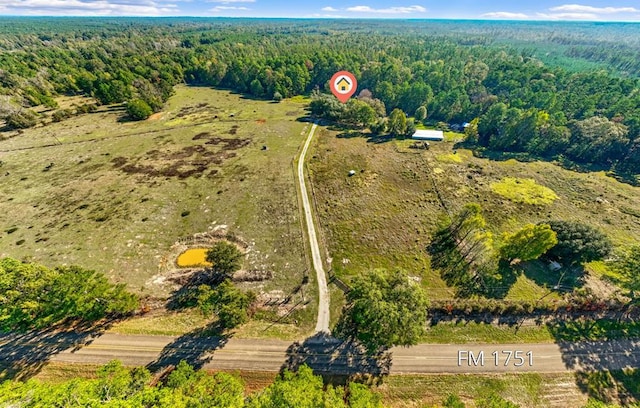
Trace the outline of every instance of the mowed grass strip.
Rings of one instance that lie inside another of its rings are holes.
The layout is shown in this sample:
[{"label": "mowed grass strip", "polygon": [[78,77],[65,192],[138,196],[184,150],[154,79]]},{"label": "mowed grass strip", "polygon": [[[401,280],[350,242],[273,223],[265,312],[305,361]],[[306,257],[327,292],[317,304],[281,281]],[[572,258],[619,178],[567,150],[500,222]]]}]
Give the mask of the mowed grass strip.
[{"label": "mowed grass strip", "polygon": [[421,341],[425,343],[460,344],[489,343],[493,344],[506,343],[530,343],[553,342],[554,338],[551,332],[546,325],[525,325],[521,326],[517,324],[510,325],[481,323],[470,321],[462,322],[442,322],[428,327]]}]

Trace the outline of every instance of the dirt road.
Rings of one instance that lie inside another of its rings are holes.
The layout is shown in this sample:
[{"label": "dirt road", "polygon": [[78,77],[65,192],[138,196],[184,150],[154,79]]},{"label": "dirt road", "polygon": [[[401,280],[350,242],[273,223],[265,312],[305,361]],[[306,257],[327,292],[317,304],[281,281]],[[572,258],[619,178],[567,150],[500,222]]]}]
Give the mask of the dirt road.
[{"label": "dirt road", "polygon": [[319,292],[319,298],[317,322],[315,330],[319,332],[329,333],[329,321],[330,317],[329,310],[329,302],[330,302],[326,276],[323,265],[314,223],[313,215],[308,193],[304,171],[306,155],[313,138],[317,125],[314,123],[311,128],[308,136],[298,161],[298,182],[302,197],[303,211],[304,211],[309,243],[311,249],[313,266],[316,273]]}]

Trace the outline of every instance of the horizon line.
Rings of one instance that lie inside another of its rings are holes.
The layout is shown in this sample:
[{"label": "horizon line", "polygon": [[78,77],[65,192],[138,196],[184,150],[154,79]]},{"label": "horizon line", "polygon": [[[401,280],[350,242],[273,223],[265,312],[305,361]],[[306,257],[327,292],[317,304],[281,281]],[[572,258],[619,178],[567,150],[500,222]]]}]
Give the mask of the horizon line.
[{"label": "horizon line", "polygon": [[448,17],[382,17],[378,16],[372,17],[337,17],[315,16],[263,16],[259,17],[253,16],[218,16],[210,15],[206,16],[198,15],[157,15],[153,16],[135,15],[52,15],[12,14],[0,14],[0,18],[51,18],[68,19],[77,18],[81,19],[88,18],[114,19],[125,18],[156,19],[184,18],[205,19],[230,19],[277,20],[348,20],[391,21],[468,21],[526,23],[529,22],[542,23],[623,23],[640,24],[640,20],[593,20],[561,19],[493,19],[478,17],[458,17],[454,18]]}]

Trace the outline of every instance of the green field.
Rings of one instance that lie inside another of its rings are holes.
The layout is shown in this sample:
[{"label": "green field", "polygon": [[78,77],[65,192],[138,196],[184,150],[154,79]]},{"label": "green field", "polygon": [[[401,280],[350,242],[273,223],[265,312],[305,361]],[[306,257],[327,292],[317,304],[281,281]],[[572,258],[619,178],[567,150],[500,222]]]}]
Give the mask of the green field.
[{"label": "green field", "polygon": [[507,374],[503,375],[394,375],[387,378],[384,385],[380,389],[384,396],[384,402],[390,407],[397,408],[441,406],[442,402],[450,395],[457,395],[468,406],[475,406],[474,402],[493,393],[517,404],[523,408],[540,408],[552,406],[563,407],[572,407],[583,406],[587,401],[587,397],[581,393],[575,383],[575,377],[571,374]]},{"label": "green field", "polygon": [[[243,270],[269,272],[273,278],[241,285],[259,292],[261,300],[281,301],[292,295],[292,300],[280,308],[287,311],[301,298],[299,287],[307,266],[298,206],[293,163],[309,126],[296,119],[304,115],[304,100],[286,100],[281,103],[247,99],[227,91],[180,86],[161,112],[142,122],[124,122],[122,110],[114,107],[28,130],[19,135],[0,142],[0,188],[3,198],[0,203],[0,255],[39,262],[49,266],[75,264],[105,272],[114,282],[126,282],[131,290],[152,298],[166,298],[176,286],[171,279],[176,273],[175,261],[181,250],[191,245],[189,238],[199,233],[232,234],[246,244],[248,253]],[[309,309],[314,309],[315,283],[313,279],[304,289]],[[313,310],[300,314],[304,325],[313,323]]]},{"label": "green field", "polygon": [[[445,142],[432,142],[430,150],[412,149],[412,140],[375,139],[356,133],[348,134],[325,129],[320,132],[310,164],[319,216],[333,259],[333,268],[337,275],[346,279],[374,268],[403,268],[420,280],[432,299],[451,299],[454,293],[431,267],[426,248],[435,229],[447,212],[454,214],[470,201],[480,203],[489,228],[497,238],[507,231],[514,231],[526,224],[559,219],[585,222],[598,228],[609,236],[617,247],[628,246],[640,240],[640,188],[621,183],[603,173],[579,173],[565,169],[554,163],[538,161],[496,160],[478,157],[468,150],[453,147],[464,135],[448,134]],[[534,262],[518,265],[517,279],[503,288],[505,299],[518,300],[559,299],[560,295],[549,290],[558,282],[559,274],[550,272],[544,264]],[[602,262],[586,266],[586,285],[598,295],[607,296],[612,292],[606,265]],[[352,168],[358,172],[353,178],[347,174]]]}]

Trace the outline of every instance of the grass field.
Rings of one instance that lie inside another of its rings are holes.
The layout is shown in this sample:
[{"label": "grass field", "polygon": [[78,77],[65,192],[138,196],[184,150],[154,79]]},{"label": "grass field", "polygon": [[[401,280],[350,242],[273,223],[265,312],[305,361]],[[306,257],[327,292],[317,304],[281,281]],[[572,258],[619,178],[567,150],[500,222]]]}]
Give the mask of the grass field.
[{"label": "grass field", "polygon": [[515,403],[524,408],[545,407],[553,406],[562,407],[576,407],[583,406],[588,398],[578,390],[573,374],[508,374],[504,375],[396,375],[388,377],[380,388],[386,405],[393,408],[399,408],[441,406],[442,402],[450,395],[457,395],[468,406],[475,406],[474,402],[493,393]]},{"label": "grass field", "polygon": [[[445,142],[432,142],[430,150],[411,149],[413,141],[373,138],[357,133],[342,133],[322,128],[310,162],[319,216],[333,259],[333,269],[339,277],[347,279],[373,268],[403,268],[420,279],[432,299],[452,298],[453,292],[430,267],[429,257],[425,249],[438,223],[448,212],[453,214],[468,202],[479,202],[482,206],[489,229],[499,238],[506,231],[514,231],[526,224],[559,219],[586,222],[605,232],[617,246],[627,246],[640,240],[640,189],[620,182],[602,173],[579,173],[567,170],[553,163],[537,161],[497,160],[477,157],[469,150],[455,147],[454,141],[463,138],[460,134],[447,133]],[[521,274],[505,294],[506,299],[536,300],[542,297],[559,298],[558,294],[548,292],[558,278],[540,264],[534,264],[520,266]],[[594,267],[601,273],[589,273],[594,269],[588,264],[586,269],[594,288],[598,288],[607,268],[600,262]],[[349,178],[347,173],[354,168],[358,174]]]},{"label": "grass field", "polygon": [[[0,142],[0,190],[3,198],[0,202],[0,255],[39,262],[47,265],[76,264],[106,273],[114,281],[127,283],[133,291],[154,297],[166,297],[171,289],[166,278],[176,266],[175,242],[198,233],[225,230],[247,243],[249,252],[243,269],[273,272],[273,279],[244,285],[271,299],[286,299],[300,285],[306,266],[294,175],[293,162],[307,133],[308,125],[296,119],[304,115],[304,100],[286,100],[280,103],[247,99],[227,91],[180,86],[161,112],[142,122],[123,122],[121,109],[111,108],[28,130],[22,134]],[[307,298],[315,298],[313,280],[305,288]],[[315,308],[313,300],[307,307]]]}]

